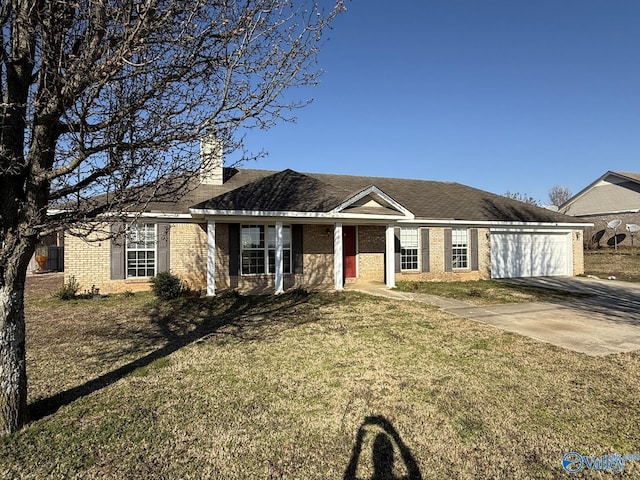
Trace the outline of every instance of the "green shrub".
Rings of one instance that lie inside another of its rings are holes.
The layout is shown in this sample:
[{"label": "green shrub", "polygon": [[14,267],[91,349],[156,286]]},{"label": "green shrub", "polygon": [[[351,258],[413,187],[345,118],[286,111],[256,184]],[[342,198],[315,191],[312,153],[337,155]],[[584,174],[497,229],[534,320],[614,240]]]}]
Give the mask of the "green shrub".
[{"label": "green shrub", "polygon": [[179,297],[183,291],[182,283],[179,277],[168,272],[162,272],[151,278],[151,287],[155,296],[163,300],[170,300]]},{"label": "green shrub", "polygon": [[56,297],[62,300],[71,300],[77,297],[78,292],[80,288],[80,285],[74,276],[70,276],[67,282],[56,292],[55,297]]}]

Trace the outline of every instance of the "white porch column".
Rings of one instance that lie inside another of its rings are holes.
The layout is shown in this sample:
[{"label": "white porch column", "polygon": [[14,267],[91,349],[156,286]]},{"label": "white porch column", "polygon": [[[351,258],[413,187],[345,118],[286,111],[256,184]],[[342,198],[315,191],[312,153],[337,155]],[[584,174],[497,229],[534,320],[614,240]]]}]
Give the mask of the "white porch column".
[{"label": "white porch column", "polygon": [[278,294],[284,293],[283,273],[284,271],[283,242],[283,222],[277,221],[275,227],[275,293]]},{"label": "white porch column", "polygon": [[215,296],[215,224],[215,220],[208,220],[207,225],[207,296]]},{"label": "white porch column", "polygon": [[394,225],[387,225],[385,233],[385,269],[386,273],[385,284],[388,288],[395,288],[395,240]]},{"label": "white porch column", "polygon": [[343,290],[344,283],[343,266],[343,232],[341,223],[336,223],[334,229],[334,285],[336,290]]}]

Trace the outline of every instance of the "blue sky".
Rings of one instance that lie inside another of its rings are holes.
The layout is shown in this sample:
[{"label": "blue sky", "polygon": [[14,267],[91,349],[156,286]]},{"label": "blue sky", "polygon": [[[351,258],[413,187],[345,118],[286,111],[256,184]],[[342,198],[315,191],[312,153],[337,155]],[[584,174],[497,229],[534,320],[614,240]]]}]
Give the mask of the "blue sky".
[{"label": "blue sky", "polygon": [[318,59],[325,72],[317,88],[292,92],[294,96],[313,99],[313,104],[297,112],[298,123],[281,125],[266,132],[248,131],[247,144],[254,151],[265,149],[270,155],[245,167],[363,175],[405,177],[459,182],[503,195],[506,191],[525,193],[546,203],[549,188],[558,184],[577,192],[609,170],[640,172],[640,1],[572,0],[436,0],[407,1],[358,0],[347,2],[347,11],[336,20]]}]

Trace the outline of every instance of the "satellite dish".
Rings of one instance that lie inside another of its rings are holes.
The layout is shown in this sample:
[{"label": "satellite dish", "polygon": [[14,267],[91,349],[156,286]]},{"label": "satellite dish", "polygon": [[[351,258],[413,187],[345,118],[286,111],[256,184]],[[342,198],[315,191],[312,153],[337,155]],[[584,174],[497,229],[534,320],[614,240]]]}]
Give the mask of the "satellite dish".
[{"label": "satellite dish", "polygon": [[618,219],[613,219],[615,220],[612,220],[607,223],[607,227],[615,230],[618,227],[622,224],[622,220]]},{"label": "satellite dish", "polygon": [[614,249],[617,250],[617,234],[616,229],[622,224],[622,220],[618,219],[613,219],[615,220],[612,220],[607,223],[607,227],[613,229],[614,231]]},{"label": "satellite dish", "polygon": [[634,224],[627,224],[626,226],[627,232],[628,230],[631,236],[631,246],[633,249],[634,245],[634,237],[637,232],[640,231],[640,225]]}]

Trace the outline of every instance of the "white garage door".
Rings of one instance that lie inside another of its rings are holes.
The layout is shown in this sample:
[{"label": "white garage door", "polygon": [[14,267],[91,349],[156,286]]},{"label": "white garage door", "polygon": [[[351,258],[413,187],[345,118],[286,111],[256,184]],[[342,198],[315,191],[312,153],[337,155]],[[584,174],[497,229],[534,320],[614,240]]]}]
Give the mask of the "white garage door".
[{"label": "white garage door", "polygon": [[571,250],[571,233],[561,232],[557,233],[491,232],[491,278],[508,278],[525,277],[571,275],[573,270]]}]

